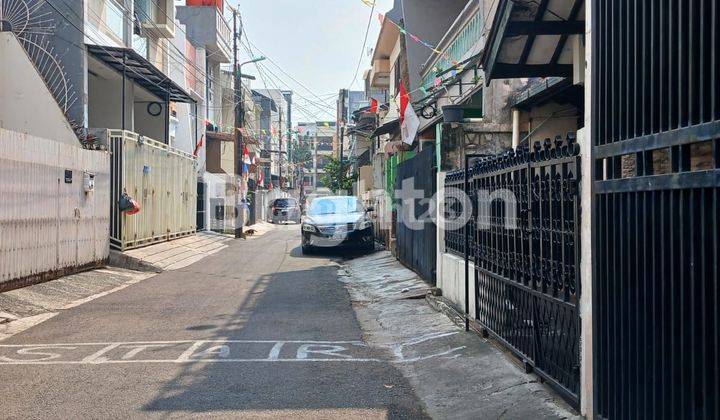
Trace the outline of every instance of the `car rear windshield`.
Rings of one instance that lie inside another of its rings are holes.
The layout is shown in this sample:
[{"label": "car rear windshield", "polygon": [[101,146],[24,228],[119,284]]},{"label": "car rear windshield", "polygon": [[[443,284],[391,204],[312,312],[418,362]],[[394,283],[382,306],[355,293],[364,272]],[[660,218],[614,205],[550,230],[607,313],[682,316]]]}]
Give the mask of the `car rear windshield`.
[{"label": "car rear windshield", "polygon": [[297,206],[297,201],[294,199],[277,199],[274,203],[275,208],[276,207],[293,207]]},{"label": "car rear windshield", "polygon": [[310,206],[308,213],[310,215],[337,214],[344,214],[363,211],[363,206],[356,197],[335,197],[333,198],[321,198],[313,200]]}]

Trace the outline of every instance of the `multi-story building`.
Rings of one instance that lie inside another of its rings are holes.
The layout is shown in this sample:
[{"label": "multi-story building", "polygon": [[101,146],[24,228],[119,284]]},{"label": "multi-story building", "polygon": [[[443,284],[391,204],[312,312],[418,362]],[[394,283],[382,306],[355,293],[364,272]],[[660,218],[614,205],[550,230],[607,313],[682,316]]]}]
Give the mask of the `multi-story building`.
[{"label": "multi-story building", "polygon": [[336,125],[335,121],[319,121],[315,122],[302,122],[298,123],[298,142],[309,147],[311,154],[311,161],[304,165],[302,178],[303,186],[306,192],[322,190],[327,190],[322,180],[323,176],[326,172],[325,167],[333,156],[333,145],[335,137]]},{"label": "multi-story building", "polygon": [[[174,64],[181,62],[186,67],[185,53],[173,39],[177,33],[174,2],[167,0],[130,1],[100,0],[70,2],[55,0],[36,2],[28,0],[8,0],[0,3],[4,17],[13,16],[26,24],[2,28],[12,32],[20,42],[83,146],[93,148],[102,145],[111,152],[110,215],[110,244],[121,249],[136,247],[193,233],[196,229],[196,193],[197,159],[191,154],[198,140],[190,109],[195,107],[196,99],[183,87],[185,79]],[[116,206],[123,192],[131,195],[141,203],[143,211],[133,216],[124,215]],[[150,217],[162,208],[163,217]],[[167,172],[175,170],[174,177],[167,177]],[[153,191],[167,191],[164,195]],[[184,145],[183,149],[173,146]]]},{"label": "multi-story building", "polygon": [[253,94],[255,101],[261,108],[258,127],[261,146],[270,161],[265,169],[264,179],[266,184],[271,183],[273,187],[286,186],[285,180],[289,173],[289,168],[287,162],[287,155],[292,119],[291,109],[292,99],[292,92],[276,89],[254,89]]},{"label": "multi-story building", "polygon": [[369,142],[366,137],[359,137],[364,140],[358,145],[358,138],[352,129],[354,125],[352,118],[353,114],[362,108],[366,107],[371,103],[365,91],[352,91],[345,89],[341,89],[338,96],[337,105],[337,113],[336,140],[334,143],[333,155],[339,159],[341,150],[345,158],[354,157],[364,152],[369,147]]}]

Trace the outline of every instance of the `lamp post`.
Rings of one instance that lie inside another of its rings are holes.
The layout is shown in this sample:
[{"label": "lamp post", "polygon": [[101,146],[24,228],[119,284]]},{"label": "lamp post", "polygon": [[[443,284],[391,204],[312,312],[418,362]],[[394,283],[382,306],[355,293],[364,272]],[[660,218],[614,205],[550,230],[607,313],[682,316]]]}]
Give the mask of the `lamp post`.
[{"label": "lamp post", "polygon": [[236,168],[237,186],[236,200],[235,207],[238,212],[238,217],[236,217],[235,238],[244,238],[243,229],[244,218],[240,218],[240,194],[239,187],[242,179],[243,167],[243,163],[242,159],[244,147],[242,134],[241,130],[244,126],[244,102],[242,94],[242,87],[241,83],[242,77],[242,66],[248,64],[258,62],[267,59],[262,56],[238,64],[238,59],[237,40],[241,33],[241,28],[238,32],[238,13],[236,9],[232,9],[233,13],[233,30],[234,34],[233,39],[234,84],[235,138]]}]

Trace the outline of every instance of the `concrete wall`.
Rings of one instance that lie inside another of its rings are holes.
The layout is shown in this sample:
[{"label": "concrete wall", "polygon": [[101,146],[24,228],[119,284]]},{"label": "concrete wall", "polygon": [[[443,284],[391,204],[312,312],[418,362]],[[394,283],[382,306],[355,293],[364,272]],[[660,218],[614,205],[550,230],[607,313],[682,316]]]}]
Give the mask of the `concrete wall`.
[{"label": "concrete wall", "polygon": [[[30,52],[32,60],[38,63],[46,62],[40,75],[51,85],[52,95],[73,127],[87,127],[87,63],[85,50],[77,47],[84,44],[87,26],[82,17],[87,16],[84,12],[87,1],[46,0],[41,2],[23,1],[29,5],[35,24],[26,28],[27,39],[33,42],[46,45],[43,52],[27,43],[24,47]],[[132,22],[127,18],[126,29],[131,28]],[[47,65],[47,61],[52,61],[52,65]]]},{"label": "concrete wall", "polygon": [[[583,128],[578,134],[578,142],[581,148],[581,174],[582,178],[580,188],[581,218],[580,230],[581,246],[582,251],[580,258],[580,289],[582,293],[580,297],[579,310],[581,319],[580,358],[580,371],[581,387],[580,391],[581,413],[589,419],[593,419],[593,326],[592,317],[593,313],[592,302],[593,286],[592,271],[593,259],[591,250],[593,241],[591,216],[592,202],[592,170],[593,166],[592,153],[592,107],[593,101],[591,85],[592,69],[592,48],[585,48],[585,74],[584,113],[585,119]],[[593,45],[592,16],[593,0],[587,0],[585,6],[585,45]]]},{"label": "concrete wall", "polygon": [[530,145],[538,141],[542,142],[546,138],[554,139],[556,135],[560,135],[564,137],[569,132],[576,132],[578,128],[578,112],[572,105],[566,104],[562,105],[555,103],[549,103],[542,106],[532,108],[529,112],[524,112],[526,119],[522,120],[520,130],[524,132],[531,133],[528,140]]},{"label": "concrete wall", "polygon": [[206,142],[207,150],[207,171],[213,173],[223,173],[229,175],[233,175],[235,166],[234,157],[235,146],[233,142],[221,141],[213,139]]},{"label": "concrete wall", "polygon": [[[46,279],[61,275],[78,267],[96,264],[106,259],[109,254],[109,217],[110,201],[109,178],[109,154],[105,152],[85,150],[73,145],[0,128],[0,238],[0,289],[7,287],[9,282],[21,279],[28,282]],[[88,171],[95,174],[95,190],[85,194],[83,187],[83,171]],[[71,171],[72,177],[66,182],[66,171]]]},{"label": "concrete wall", "polygon": [[[444,248],[444,231],[442,223],[438,223],[437,230],[437,264],[436,284],[442,291],[442,295],[459,311],[464,312],[465,308],[465,264],[464,257],[449,253],[443,252]],[[474,264],[469,263],[469,314],[471,319],[475,319],[476,307],[474,273]],[[438,192],[437,195],[437,214],[443,214],[444,210],[444,190],[445,172],[438,172],[437,177]]]},{"label": "concrete wall", "polygon": [[154,140],[165,143],[165,105],[163,102],[159,102],[162,108],[160,114],[156,116],[150,114],[147,109],[148,103],[144,102],[134,103],[134,131],[141,135],[152,138]]},{"label": "concrete wall", "polygon": [[[171,127],[174,127],[175,139],[170,145],[187,153],[193,153],[195,148],[195,138],[193,130],[195,126],[194,116],[190,115],[194,112],[192,103],[175,103],[174,105],[176,112],[176,121],[171,122]],[[169,61],[169,76],[173,81],[184,89],[189,92],[190,90],[187,82],[186,73],[193,69],[194,63],[190,63],[186,56],[184,61],[173,59]],[[186,52],[185,26],[176,21],[177,30],[175,37],[169,41],[181,52]],[[169,50],[174,50],[171,46]]]},{"label": "concrete wall", "polygon": [[68,122],[62,110],[57,103],[18,40],[11,32],[0,33],[0,127],[12,130],[50,139],[65,144],[79,147],[80,144],[71,126]]},{"label": "concrete wall", "polygon": [[376,188],[373,184],[373,168],[370,164],[359,168],[358,181],[358,194],[368,191],[374,188]]},{"label": "concrete wall", "polygon": [[[96,71],[88,75],[88,123],[90,128],[99,128],[122,129],[122,77],[104,64],[93,58],[89,58],[89,66]],[[128,78],[125,84],[125,130],[134,130],[133,107],[133,100],[136,88]]]}]

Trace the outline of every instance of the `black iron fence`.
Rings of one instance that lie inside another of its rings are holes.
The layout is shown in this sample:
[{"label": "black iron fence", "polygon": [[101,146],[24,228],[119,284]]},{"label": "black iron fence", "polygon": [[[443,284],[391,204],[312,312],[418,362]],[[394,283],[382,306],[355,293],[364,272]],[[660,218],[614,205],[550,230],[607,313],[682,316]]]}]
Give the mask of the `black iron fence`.
[{"label": "black iron fence", "polygon": [[447,173],[445,178],[444,199],[445,223],[443,227],[444,243],[444,252],[451,253],[460,256],[464,256],[465,250],[464,244],[465,238],[465,224],[460,218],[463,208],[461,193],[464,194],[464,170],[458,170]]},{"label": "black iron fence", "polygon": [[[500,155],[476,159],[467,169],[468,185],[466,192],[472,206],[470,221],[461,225],[452,218],[462,210],[462,205],[455,197],[456,193],[446,191],[445,248],[450,252],[465,255],[465,235],[468,235],[468,253],[475,266],[476,318],[483,328],[520,357],[529,369],[533,369],[550,383],[573,405],[579,405],[580,373],[579,341],[580,323],[578,311],[579,291],[579,231],[580,225],[579,184],[580,170],[579,149],[573,133],[565,137],[534,144],[532,151],[523,148]],[[446,188],[464,189],[465,171],[448,173],[445,183]]]},{"label": "black iron fence", "polygon": [[618,0],[593,1],[592,115],[593,167],[593,362],[596,418],[720,419],[720,224],[720,4],[717,0],[673,0],[634,2]]}]

